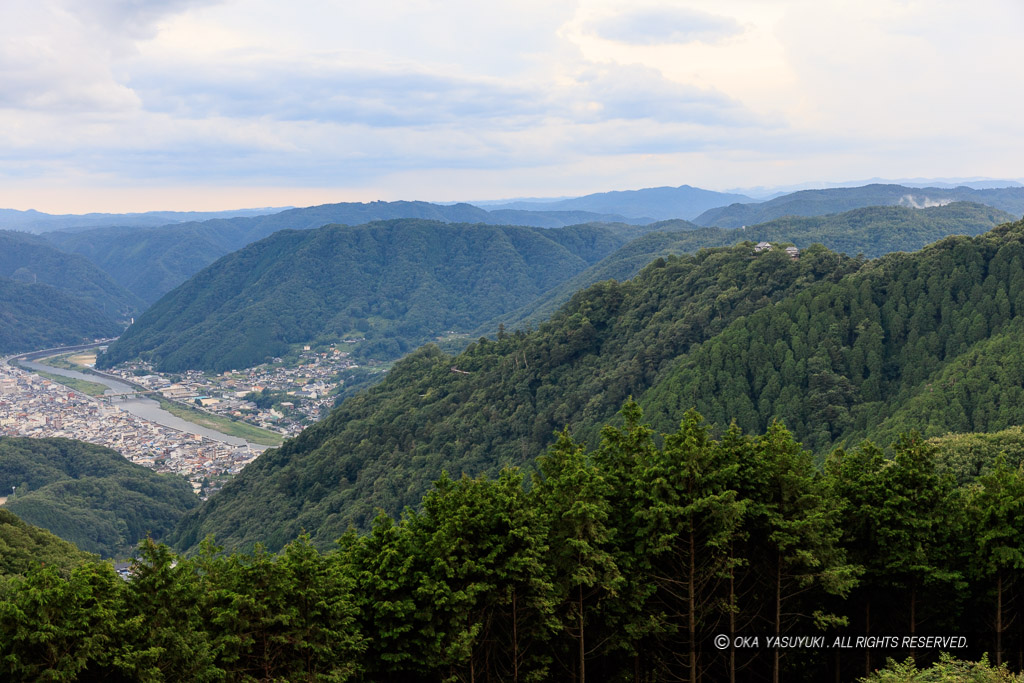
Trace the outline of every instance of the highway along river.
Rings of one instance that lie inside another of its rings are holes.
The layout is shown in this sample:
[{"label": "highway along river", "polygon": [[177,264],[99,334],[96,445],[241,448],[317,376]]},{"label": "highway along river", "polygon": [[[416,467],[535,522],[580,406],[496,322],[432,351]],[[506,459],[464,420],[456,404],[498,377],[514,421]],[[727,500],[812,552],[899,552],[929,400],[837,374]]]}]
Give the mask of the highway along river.
[{"label": "highway along river", "polygon": [[[233,445],[247,445],[246,440],[219,432],[193,423],[178,417],[163,409],[157,401],[141,396],[118,397],[112,404],[141,418],[176,430],[199,435],[214,440]],[[44,350],[21,355],[10,360],[17,360],[22,367],[51,374],[102,384],[109,388],[103,394],[136,394],[137,388],[122,381],[102,373],[85,373],[37,363],[36,359],[74,351],[85,350],[105,345],[110,342]],[[253,450],[259,451],[264,448],[253,444]]]}]

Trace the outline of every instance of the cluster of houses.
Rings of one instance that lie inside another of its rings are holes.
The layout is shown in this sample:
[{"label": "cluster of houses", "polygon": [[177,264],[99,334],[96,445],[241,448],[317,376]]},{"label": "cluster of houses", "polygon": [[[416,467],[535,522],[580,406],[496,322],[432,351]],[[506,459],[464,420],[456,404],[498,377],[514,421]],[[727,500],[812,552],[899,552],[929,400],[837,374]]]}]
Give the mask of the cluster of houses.
[{"label": "cluster of houses", "polygon": [[[754,249],[754,253],[769,252],[773,250],[772,244],[763,240],[757,244]],[[796,260],[799,258],[799,249],[794,246],[787,246],[784,251],[791,259]]]},{"label": "cluster of houses", "polygon": [[[319,419],[334,406],[334,395],[343,381],[339,376],[343,371],[358,367],[345,352],[332,345],[324,350],[315,351],[306,345],[299,356],[299,364],[293,367],[285,367],[279,358],[270,363],[242,370],[211,374],[192,370],[181,373],[158,373],[147,363],[139,361],[122,364],[111,373],[159,393],[167,399],[193,404],[212,413],[235,418],[288,435],[297,433],[306,425]],[[275,400],[271,406],[259,406],[252,398],[266,390],[273,393]]]},{"label": "cluster of houses", "polygon": [[236,446],[157,424],[72,390],[55,382],[4,364],[0,364],[0,435],[32,437],[64,437],[104,446],[115,450],[131,461],[158,471],[178,474],[189,480],[194,490],[201,496],[207,496],[221,480],[236,474],[259,454],[260,448],[246,445]]}]

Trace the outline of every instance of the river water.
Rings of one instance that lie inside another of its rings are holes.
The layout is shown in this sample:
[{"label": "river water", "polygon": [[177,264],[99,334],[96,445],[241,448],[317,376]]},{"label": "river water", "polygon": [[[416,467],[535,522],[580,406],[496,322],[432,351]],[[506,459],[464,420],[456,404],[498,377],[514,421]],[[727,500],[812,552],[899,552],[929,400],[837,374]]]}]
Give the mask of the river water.
[{"label": "river water", "polygon": [[[244,439],[223,434],[214,430],[200,426],[176,416],[163,409],[157,401],[149,398],[138,397],[127,399],[115,399],[113,405],[148,421],[188,433],[197,434],[210,439],[238,446],[247,444]],[[102,384],[108,387],[104,394],[114,394],[135,393],[135,387],[104,375],[88,374],[66,369],[40,364],[30,360],[21,360],[20,364],[27,368],[52,374]],[[260,450],[264,447],[253,445],[254,450]]]}]

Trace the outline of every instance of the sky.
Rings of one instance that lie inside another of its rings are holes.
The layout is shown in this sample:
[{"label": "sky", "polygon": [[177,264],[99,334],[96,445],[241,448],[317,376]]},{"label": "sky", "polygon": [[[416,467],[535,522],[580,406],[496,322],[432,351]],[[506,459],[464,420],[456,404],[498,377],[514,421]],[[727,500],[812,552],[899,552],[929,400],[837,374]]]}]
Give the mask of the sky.
[{"label": "sky", "polygon": [[569,196],[609,190],[685,184],[719,190],[877,178],[1024,178],[1024,133],[1019,43],[1024,25],[1024,3],[1014,0],[683,0],[673,2],[601,0],[374,0],[4,0],[0,5],[0,207],[62,213],[224,209],[398,199],[440,201]]}]

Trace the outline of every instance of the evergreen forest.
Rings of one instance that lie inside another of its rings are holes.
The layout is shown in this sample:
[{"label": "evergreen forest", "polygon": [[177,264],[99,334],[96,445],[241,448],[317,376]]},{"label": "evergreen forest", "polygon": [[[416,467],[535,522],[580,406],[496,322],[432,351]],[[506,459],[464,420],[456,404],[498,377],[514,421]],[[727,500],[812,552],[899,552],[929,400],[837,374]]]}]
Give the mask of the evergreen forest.
[{"label": "evergreen forest", "polygon": [[187,481],[176,475],[158,474],[148,468],[130,462],[117,452],[100,446],[62,438],[0,437],[0,490],[7,499],[4,508],[28,523],[47,530],[85,551],[109,558],[129,557],[140,538],[159,539],[171,531],[184,513],[196,507],[199,501]]},{"label": "evergreen forest", "polygon": [[952,432],[995,432],[1024,423],[1021,317],[1024,313],[1024,225],[1018,221],[976,237],[950,237],[913,254],[893,253],[871,261],[837,254],[817,245],[792,258],[779,249],[757,254],[749,243],[656,260],[629,282],[603,282],[575,295],[553,318],[534,330],[500,331],[495,339],[481,338],[453,357],[428,344],[397,363],[381,383],[346,400],[327,418],[259,458],[211,499],[185,517],[168,541],[185,551],[213,532],[228,549],[247,548],[259,540],[275,551],[305,530],[323,548],[350,526],[368,530],[378,508],[395,515],[418,501],[441,472],[496,475],[504,466],[526,466],[550,444],[551,434],[567,426],[590,448],[625,400],[634,396],[657,431],[669,432],[687,410],[696,407],[719,431],[734,421],[748,433],[762,433],[777,418],[821,461],[835,448],[855,445],[865,438],[887,445],[903,432],[916,430],[928,438]]},{"label": "evergreen forest", "polygon": [[629,226],[577,226],[555,230],[399,220],[355,227],[331,226],[306,231],[284,230],[225,257],[155,303],[97,361],[105,366],[140,356],[164,371],[199,369],[219,371],[255,365],[286,353],[290,345],[318,339],[366,338],[358,352],[377,359],[392,359],[451,331],[465,332],[494,317],[523,305],[608,254],[644,230]]},{"label": "evergreen forest", "polygon": [[[440,476],[417,509],[407,509],[398,520],[381,513],[367,533],[345,532],[325,551],[302,535],[277,552],[224,553],[208,538],[191,557],[177,557],[165,546],[144,540],[127,581],[116,576],[109,565],[85,560],[69,568],[36,562],[33,568],[0,578],[0,675],[4,680],[211,681],[805,681],[1016,680],[1024,650],[1024,469],[1000,453],[982,474],[960,484],[942,462],[942,449],[911,432],[892,444],[889,456],[870,442],[831,452],[821,467],[779,421],[752,435],[733,423],[716,438],[697,411],[687,411],[675,431],[656,438],[636,403],[629,401],[616,424],[603,427],[597,446],[589,449],[563,430],[527,476],[518,468],[504,468],[496,477]],[[894,635],[917,638],[913,646],[840,647],[842,637]],[[953,635],[964,640],[952,660],[926,639]],[[821,637],[818,647],[772,647],[773,638]],[[723,633],[758,639],[716,644]]]}]

